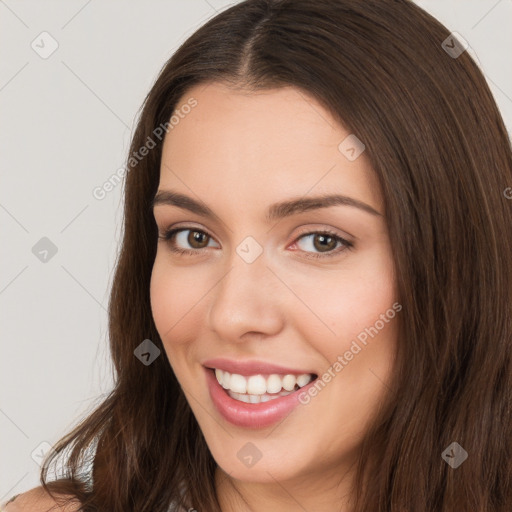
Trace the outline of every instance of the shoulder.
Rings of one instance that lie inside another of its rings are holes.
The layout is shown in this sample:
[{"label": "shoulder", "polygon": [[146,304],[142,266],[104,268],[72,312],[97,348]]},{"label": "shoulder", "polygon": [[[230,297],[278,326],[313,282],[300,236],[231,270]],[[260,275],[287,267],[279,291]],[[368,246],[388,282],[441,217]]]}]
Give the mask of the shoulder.
[{"label": "shoulder", "polygon": [[77,512],[80,508],[80,503],[76,500],[65,506],[60,505],[41,487],[37,487],[25,492],[14,496],[0,506],[0,512]]}]

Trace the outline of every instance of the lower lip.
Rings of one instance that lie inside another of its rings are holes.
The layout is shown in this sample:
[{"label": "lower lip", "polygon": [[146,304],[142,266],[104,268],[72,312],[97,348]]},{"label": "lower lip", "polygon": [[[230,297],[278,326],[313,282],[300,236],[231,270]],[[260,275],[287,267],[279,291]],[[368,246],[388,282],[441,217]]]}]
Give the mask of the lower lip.
[{"label": "lower lip", "polygon": [[299,391],[304,391],[316,381],[313,381],[296,391],[285,396],[265,402],[255,404],[242,402],[234,399],[228,395],[227,391],[219,384],[213,370],[205,368],[208,385],[211,398],[215,406],[221,415],[228,421],[237,426],[248,428],[264,428],[272,425],[282,420],[291,413],[292,410],[299,405],[302,405],[298,398]]}]

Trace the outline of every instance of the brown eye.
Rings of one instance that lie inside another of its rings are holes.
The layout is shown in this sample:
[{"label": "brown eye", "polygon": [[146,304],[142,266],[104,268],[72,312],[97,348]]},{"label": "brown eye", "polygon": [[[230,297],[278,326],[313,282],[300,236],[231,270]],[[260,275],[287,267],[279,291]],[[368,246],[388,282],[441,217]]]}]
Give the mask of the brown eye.
[{"label": "brown eye", "polygon": [[318,251],[322,252],[332,250],[336,248],[337,244],[337,240],[332,236],[324,234],[316,234],[313,238],[313,245]]},{"label": "brown eye", "polygon": [[208,247],[209,242],[213,241],[212,237],[202,230],[190,228],[176,228],[165,232],[158,237],[167,243],[172,251],[176,253],[189,255],[200,254],[202,250]]},{"label": "brown eye", "polygon": [[354,244],[334,233],[318,231],[306,233],[297,238],[295,243],[301,250],[304,254],[306,258],[318,258],[334,256],[347,249],[351,249]]},{"label": "brown eye", "polygon": [[[197,249],[201,249],[207,246],[209,237],[207,234],[201,231],[192,230],[188,230],[189,234],[187,238],[187,243],[192,247]],[[206,244],[204,247],[203,245],[206,240]]]}]

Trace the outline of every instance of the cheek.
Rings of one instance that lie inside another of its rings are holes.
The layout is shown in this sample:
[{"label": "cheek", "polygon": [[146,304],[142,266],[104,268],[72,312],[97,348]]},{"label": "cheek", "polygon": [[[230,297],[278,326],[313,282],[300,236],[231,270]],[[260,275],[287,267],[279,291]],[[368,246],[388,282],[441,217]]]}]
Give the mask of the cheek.
[{"label": "cheek", "polygon": [[150,284],[150,296],[151,308],[154,322],[163,344],[168,359],[179,380],[183,381],[186,377],[187,365],[194,364],[199,356],[200,345],[196,341],[202,338],[205,327],[205,320],[207,314],[208,292],[213,289],[219,278],[214,275],[211,268],[205,266],[201,268],[197,266],[193,268],[185,266],[174,265],[169,262],[164,250],[157,253],[153,267]]},{"label": "cheek", "polygon": [[175,331],[179,329],[182,323],[186,322],[188,318],[196,314],[196,309],[205,293],[207,285],[196,270],[192,274],[188,268],[173,266],[166,261],[165,254],[159,252],[156,257],[152,272],[150,286],[150,298],[153,317],[158,330],[163,340],[170,335],[170,330]]},{"label": "cheek", "polygon": [[[295,289],[300,291],[301,298],[310,310],[297,318],[303,317],[302,326],[303,330],[308,333],[308,339],[316,340],[318,349],[334,358],[359,335],[363,340],[367,330],[377,323],[380,339],[390,334],[392,319],[398,314],[392,307],[397,300],[392,260],[388,251],[368,253],[365,257],[355,257],[345,266],[331,273],[319,273],[317,279],[295,277]],[[381,314],[386,317],[383,324]]]},{"label": "cheek", "polygon": [[157,329],[171,363],[172,353],[181,346],[185,346],[187,341],[194,335],[194,329],[198,327],[192,320],[195,314],[194,305],[198,304],[204,292],[196,283],[192,283],[190,277],[184,269],[174,268],[165,262],[165,258],[157,255],[151,276],[150,289],[150,299],[153,318]]},{"label": "cheek", "polygon": [[178,304],[176,292],[177,286],[176,279],[171,276],[169,272],[164,272],[164,265],[161,264],[157,255],[152,272],[150,284],[150,299],[153,318],[158,331],[163,341],[165,337],[165,333],[171,328],[173,324],[171,316]]},{"label": "cheek", "polygon": [[355,338],[361,334],[362,339],[365,331],[376,323],[382,329],[381,315],[392,318],[395,316],[392,306],[396,299],[394,292],[394,284],[389,275],[381,274],[370,280],[356,279],[347,283],[347,287],[332,291],[326,303],[325,315],[334,334],[343,338],[342,339]]}]

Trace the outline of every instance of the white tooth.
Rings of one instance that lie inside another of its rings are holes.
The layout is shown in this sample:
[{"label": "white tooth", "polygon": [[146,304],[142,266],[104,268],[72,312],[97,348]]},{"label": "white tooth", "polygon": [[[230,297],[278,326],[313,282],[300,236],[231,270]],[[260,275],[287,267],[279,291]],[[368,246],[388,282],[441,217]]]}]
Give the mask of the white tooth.
[{"label": "white tooth", "polygon": [[260,396],[260,401],[262,402],[266,402],[272,399],[271,398],[269,395],[265,394]]},{"label": "white tooth", "polygon": [[279,398],[279,396],[277,395],[268,395],[271,401],[272,400]]},{"label": "white tooth", "polygon": [[287,376],[286,374],[282,380],[283,388],[288,391],[292,391],[294,388],[296,383],[296,379],[294,375],[288,374]]},{"label": "white tooth", "polygon": [[239,396],[238,400],[243,401],[241,402],[250,403],[249,396],[245,394],[239,394]]},{"label": "white tooth", "polygon": [[309,383],[312,379],[312,376],[309,374],[300,374],[296,379],[297,383],[299,387],[302,387]]},{"label": "white tooth", "polygon": [[249,402],[252,403],[260,403],[260,400],[263,401],[262,398],[263,400],[264,395],[254,395],[250,394],[252,395],[247,395],[249,398]]},{"label": "white tooth", "polygon": [[231,375],[229,372],[225,371],[223,373],[222,382],[221,384],[224,389],[229,389],[230,387],[230,381]]},{"label": "white tooth", "polygon": [[215,375],[219,384],[222,384],[223,378],[223,371],[219,369],[215,369]]},{"label": "white tooth", "polygon": [[247,389],[247,381],[245,377],[241,375],[237,374],[232,374],[229,383],[229,388],[233,391],[239,393],[246,393]]},{"label": "white tooth", "polygon": [[267,391],[267,393],[276,393],[280,391],[282,387],[282,381],[278,374],[271,374],[267,379],[266,387]]},{"label": "white tooth", "polygon": [[240,399],[240,394],[238,393],[233,392],[230,390],[228,390],[228,393],[230,397],[235,399],[238,400]]},{"label": "white tooth", "polygon": [[267,391],[265,378],[261,375],[255,375],[248,378],[247,384],[247,393],[251,394],[262,395]]}]

